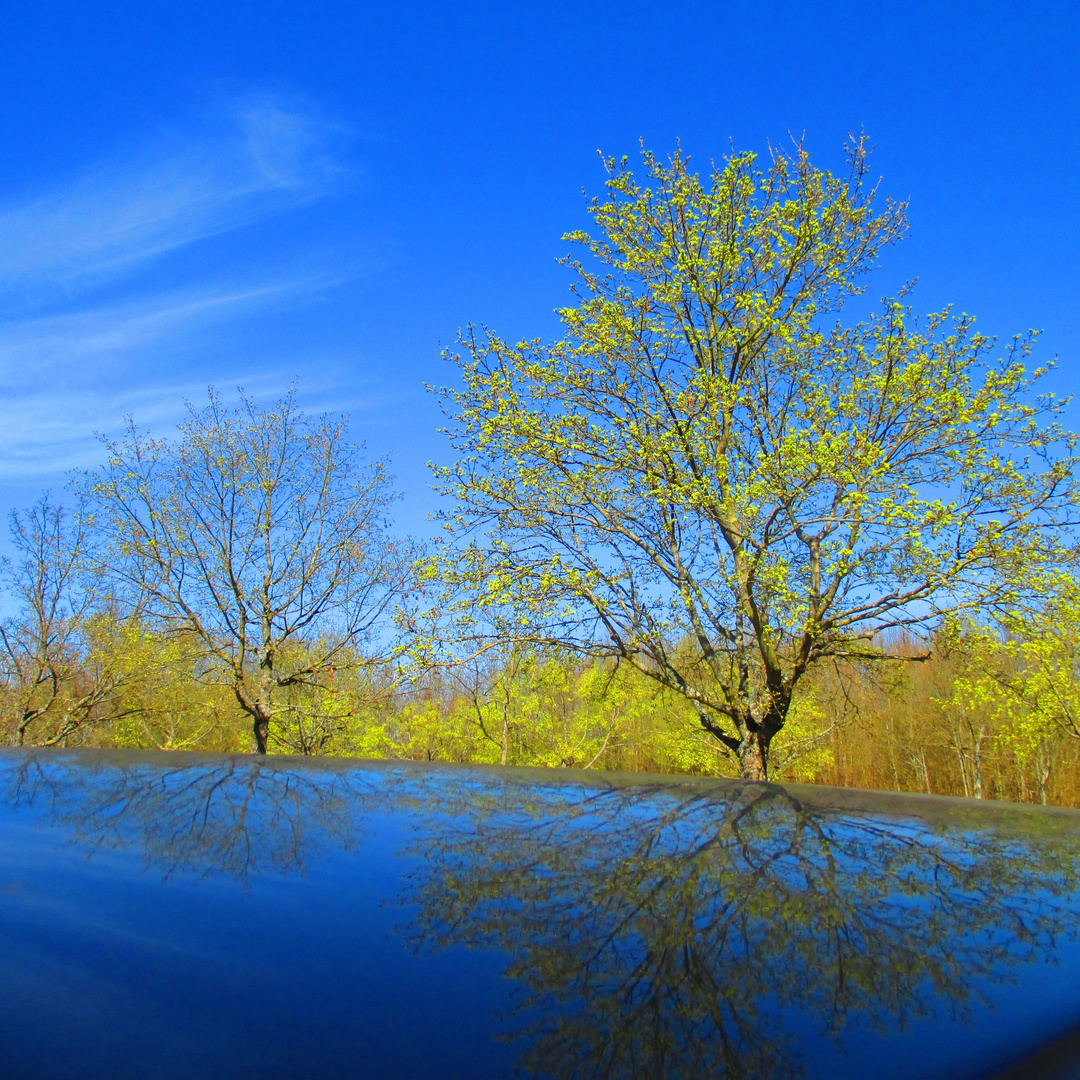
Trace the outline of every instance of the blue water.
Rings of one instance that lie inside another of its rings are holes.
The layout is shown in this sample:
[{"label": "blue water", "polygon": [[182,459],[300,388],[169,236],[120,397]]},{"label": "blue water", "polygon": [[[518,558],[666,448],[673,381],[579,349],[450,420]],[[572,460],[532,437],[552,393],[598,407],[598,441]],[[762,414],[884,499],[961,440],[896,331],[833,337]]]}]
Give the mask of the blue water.
[{"label": "blue water", "polygon": [[0,758],[0,1075],[6,1078],[341,1077],[642,1077],[982,1077],[1080,1021],[1080,815],[898,799],[831,802],[828,791],[544,772],[65,752]]}]

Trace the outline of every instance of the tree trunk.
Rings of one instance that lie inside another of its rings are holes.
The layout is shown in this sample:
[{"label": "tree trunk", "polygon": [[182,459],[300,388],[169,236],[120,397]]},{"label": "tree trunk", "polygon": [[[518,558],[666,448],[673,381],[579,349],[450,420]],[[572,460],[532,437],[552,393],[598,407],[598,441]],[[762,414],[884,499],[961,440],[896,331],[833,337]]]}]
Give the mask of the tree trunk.
[{"label": "tree trunk", "polygon": [[985,727],[981,727],[974,741],[973,754],[973,768],[972,785],[974,798],[980,799],[984,798],[982,766],[983,762],[983,746],[985,735]]},{"label": "tree trunk", "polygon": [[274,689],[274,649],[271,641],[270,628],[268,622],[263,628],[264,640],[263,653],[260,662],[260,676],[258,694],[255,711],[253,729],[257,746],[257,753],[263,755],[267,754],[267,744],[270,718],[272,714],[272,697]]},{"label": "tree trunk", "polygon": [[965,797],[970,797],[971,795],[966,756],[964,749],[959,744],[958,740],[956,744],[953,748],[958,760],[959,769],[963,787],[963,792]]},{"label": "tree trunk", "polygon": [[267,753],[267,744],[269,725],[269,718],[262,715],[255,715],[253,725],[253,732],[256,740],[257,748],[257,753],[264,755]]},{"label": "tree trunk", "polygon": [[772,737],[760,729],[756,731],[747,731],[739,748],[740,774],[742,779],[754,781],[766,781],[768,777],[768,749]]},{"label": "tree trunk", "polygon": [[931,781],[926,758],[925,747],[920,747],[918,758],[918,762],[921,768],[925,789],[927,794],[932,794]]},{"label": "tree trunk", "polygon": [[1041,805],[1048,805],[1047,790],[1050,777],[1052,760],[1049,746],[1046,740],[1041,740],[1036,758],[1036,773],[1039,787],[1040,801]]}]

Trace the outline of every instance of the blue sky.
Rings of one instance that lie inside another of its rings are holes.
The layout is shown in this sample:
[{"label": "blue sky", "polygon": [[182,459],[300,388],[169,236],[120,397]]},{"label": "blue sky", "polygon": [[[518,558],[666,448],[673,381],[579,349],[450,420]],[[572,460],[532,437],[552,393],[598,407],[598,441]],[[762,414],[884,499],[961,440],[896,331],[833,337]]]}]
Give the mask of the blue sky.
[{"label": "blue sky", "polygon": [[633,154],[640,138],[661,154],[681,143],[702,167],[734,146],[759,150],[803,131],[816,162],[839,166],[846,133],[866,128],[885,193],[911,200],[911,238],[889,254],[866,302],[918,275],[914,304],[928,311],[947,303],[978,315],[982,329],[1007,337],[1033,326],[1044,330],[1041,358],[1061,356],[1054,386],[1066,394],[1080,389],[1080,23],[1070,3],[697,2],[385,3],[159,0],[151,3],[8,1],[0,27],[0,156],[0,509],[24,504],[100,456],[93,432],[116,432],[127,414],[162,435],[209,384],[272,399],[294,379],[309,409],[346,409],[373,456],[390,453],[403,491],[402,525],[420,533],[433,506],[425,461],[445,458],[438,408],[422,386],[453,378],[438,353],[467,321],[486,323],[511,339],[552,332],[570,280],[555,263],[564,231],[586,225],[582,189],[601,190],[598,153]]}]

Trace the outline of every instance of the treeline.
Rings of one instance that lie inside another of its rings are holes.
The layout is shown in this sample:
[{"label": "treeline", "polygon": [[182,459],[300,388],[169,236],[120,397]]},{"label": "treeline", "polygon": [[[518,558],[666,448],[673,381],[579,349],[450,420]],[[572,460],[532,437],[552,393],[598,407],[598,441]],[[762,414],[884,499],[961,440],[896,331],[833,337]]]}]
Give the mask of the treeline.
[{"label": "treeline", "polygon": [[[966,633],[927,644],[914,639],[892,642],[890,652],[911,658],[864,664],[834,662],[808,686],[773,748],[771,778],[786,781],[1080,806],[1080,738],[1071,718],[1080,690],[1074,674],[1075,638],[1041,639],[1004,638],[971,626]],[[630,667],[556,651],[533,651],[404,674],[399,666],[344,654],[321,686],[296,684],[281,696],[269,735],[268,752],[737,777],[739,758],[703,731],[689,703]],[[188,635],[170,633],[105,611],[66,621],[47,656],[30,627],[6,621],[1,736],[6,744],[248,752],[252,749],[251,721],[212,658]]]}]

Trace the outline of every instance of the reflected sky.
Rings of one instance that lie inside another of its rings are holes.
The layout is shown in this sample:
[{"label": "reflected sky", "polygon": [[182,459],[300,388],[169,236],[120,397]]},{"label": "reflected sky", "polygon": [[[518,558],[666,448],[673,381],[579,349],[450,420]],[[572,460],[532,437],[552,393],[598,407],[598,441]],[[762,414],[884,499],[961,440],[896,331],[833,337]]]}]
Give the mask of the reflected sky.
[{"label": "reflected sky", "polygon": [[561,1080],[718,1077],[987,1077],[1080,1023],[1080,813],[802,787],[555,772],[242,757],[30,751],[0,755],[0,1066],[5,1077],[546,1077]]}]

